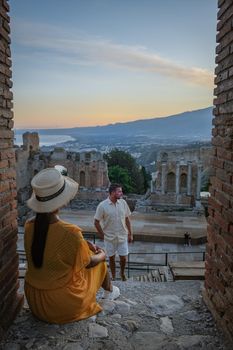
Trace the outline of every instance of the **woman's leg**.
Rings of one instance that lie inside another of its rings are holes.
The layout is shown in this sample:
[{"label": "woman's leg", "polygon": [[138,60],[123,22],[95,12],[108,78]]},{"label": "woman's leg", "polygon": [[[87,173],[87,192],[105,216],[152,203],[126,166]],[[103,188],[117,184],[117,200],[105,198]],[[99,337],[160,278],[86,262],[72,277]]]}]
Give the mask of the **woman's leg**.
[{"label": "woman's leg", "polygon": [[120,294],[120,291],[118,287],[117,286],[113,286],[111,282],[110,276],[108,271],[107,271],[103,282],[102,285],[102,286],[104,290],[102,298],[105,299],[110,300],[114,300],[118,298]]},{"label": "woman's leg", "polygon": [[110,276],[108,270],[106,270],[106,272],[105,277],[103,281],[102,286],[103,289],[108,291],[112,291],[112,285]]}]

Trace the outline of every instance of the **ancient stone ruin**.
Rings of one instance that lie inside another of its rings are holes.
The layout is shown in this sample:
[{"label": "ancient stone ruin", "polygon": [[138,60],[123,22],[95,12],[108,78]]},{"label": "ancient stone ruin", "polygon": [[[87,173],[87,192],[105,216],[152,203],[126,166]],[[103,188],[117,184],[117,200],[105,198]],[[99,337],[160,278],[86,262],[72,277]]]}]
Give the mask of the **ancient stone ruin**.
[{"label": "ancient stone ruin", "polygon": [[[211,179],[211,196],[209,202],[208,237],[206,260],[205,289],[204,294],[205,301],[221,327],[233,342],[233,229],[233,104],[233,4],[232,0],[218,0],[219,9],[218,14],[216,60],[217,66],[215,71],[216,75],[215,82],[217,86],[214,92],[215,98],[213,138],[212,142],[213,150],[211,165],[214,174]],[[9,39],[10,28],[9,24],[10,20],[8,15],[9,7],[7,0],[0,0],[0,62],[0,163],[0,334],[12,322],[22,303],[22,297],[18,295],[18,258],[16,252],[17,231],[16,191],[16,181],[15,162],[13,146],[13,123],[11,83],[10,38]],[[26,152],[31,152],[29,158],[30,172],[38,171],[40,166],[48,161],[51,165],[58,163],[56,159],[41,158],[35,152],[36,142],[32,149],[25,144],[27,148]],[[86,186],[85,159],[77,175],[81,184]],[[193,171],[192,166],[187,164],[182,184],[186,184],[185,178],[187,178],[187,192],[191,190],[192,195],[192,184],[188,186],[188,174]],[[71,167],[73,159],[58,159]],[[167,183],[174,189],[174,175]],[[94,172],[98,168],[92,161],[88,163],[93,166]],[[182,163],[176,173],[182,174]],[[83,176],[81,181],[81,174],[82,168],[85,174],[85,182]],[[23,152],[17,160],[23,162]],[[37,167],[31,166],[36,159]],[[184,187],[181,183],[175,189]],[[188,343],[192,337],[188,336]],[[163,187],[165,193],[165,180]],[[140,308],[137,313],[142,313]],[[174,167],[172,172],[176,174]],[[96,186],[100,184],[95,182]]]},{"label": "ancient stone ruin", "polygon": [[30,197],[31,191],[31,180],[34,175],[41,170],[47,167],[53,167],[57,165],[65,167],[69,176],[79,183],[80,187],[79,192],[76,199],[73,200],[72,205],[74,207],[79,207],[80,201],[85,201],[87,205],[89,201],[95,204],[95,201],[99,201],[107,197],[106,192],[109,184],[107,164],[100,152],[93,151],[89,152],[68,152],[62,148],[56,147],[53,151],[46,153],[41,151],[39,145],[39,137],[37,132],[31,133],[28,132],[23,135],[23,146],[15,148],[16,162],[16,174],[18,209],[18,214],[19,224],[24,224],[29,212],[25,201]]},{"label": "ancient stone ruin", "polygon": [[202,147],[200,148],[182,149],[162,151],[158,154],[155,173],[152,174],[151,191],[148,202],[148,206],[155,209],[162,208],[174,210],[184,208],[201,208],[201,198],[200,196],[201,190],[204,186],[208,189],[208,183],[210,175],[210,163],[211,147]]}]

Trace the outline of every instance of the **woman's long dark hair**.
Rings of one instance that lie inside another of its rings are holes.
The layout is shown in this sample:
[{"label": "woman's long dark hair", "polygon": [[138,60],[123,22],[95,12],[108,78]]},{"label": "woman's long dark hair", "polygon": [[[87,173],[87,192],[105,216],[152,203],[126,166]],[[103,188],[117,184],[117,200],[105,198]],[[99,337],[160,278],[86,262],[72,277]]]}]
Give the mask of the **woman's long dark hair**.
[{"label": "woman's long dark hair", "polygon": [[49,226],[49,222],[50,214],[48,213],[37,213],[36,216],[34,224],[34,232],[32,244],[31,249],[31,254],[33,263],[36,268],[41,268],[43,263],[43,258],[45,246],[46,244],[47,234]]}]

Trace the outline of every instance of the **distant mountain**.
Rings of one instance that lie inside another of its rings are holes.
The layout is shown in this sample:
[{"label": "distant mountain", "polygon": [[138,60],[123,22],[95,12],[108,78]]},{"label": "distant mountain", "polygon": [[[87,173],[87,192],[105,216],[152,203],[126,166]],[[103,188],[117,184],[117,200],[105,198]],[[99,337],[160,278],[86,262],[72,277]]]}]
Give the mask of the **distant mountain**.
[{"label": "distant mountain", "polygon": [[[168,138],[177,139],[175,138],[196,139],[205,139],[209,140],[211,138],[212,118],[212,107],[186,112],[166,117],[146,119],[123,123],[110,124],[105,126],[84,127],[80,127],[61,129],[43,129],[33,130],[39,132],[39,134],[50,135],[54,134],[58,135],[69,135],[75,137],[87,136],[104,137],[114,136],[117,137],[143,137],[163,139]],[[27,130],[16,130],[17,135]]]}]

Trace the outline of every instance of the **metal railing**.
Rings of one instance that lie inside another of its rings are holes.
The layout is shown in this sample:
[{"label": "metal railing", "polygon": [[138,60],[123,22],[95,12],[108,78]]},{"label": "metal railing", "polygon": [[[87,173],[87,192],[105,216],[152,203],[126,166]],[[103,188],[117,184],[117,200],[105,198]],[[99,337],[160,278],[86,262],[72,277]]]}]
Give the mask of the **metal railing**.
[{"label": "metal railing", "polygon": [[[130,271],[133,270],[140,270],[149,272],[153,267],[160,266],[168,266],[169,262],[169,256],[171,255],[192,254],[199,254],[203,255],[201,261],[205,261],[205,251],[191,251],[189,252],[162,252],[146,253],[142,252],[136,253],[138,252],[130,253],[128,255],[127,269],[128,271],[128,279],[130,276]],[[144,261],[144,262],[131,261],[131,256],[133,255],[139,256],[144,255],[153,255],[151,256],[159,255],[163,255],[164,257],[164,262],[148,262]]]},{"label": "metal railing", "polygon": [[[180,255],[201,254],[202,258],[201,261],[205,261],[205,251],[196,251],[184,252],[180,252],[174,251],[176,252],[155,252],[151,253],[143,252],[133,252],[128,254],[128,259],[126,269],[128,272],[128,279],[130,276],[130,271],[136,270],[139,271],[145,271],[149,274],[150,270],[155,269],[155,267],[162,266],[168,266],[169,262],[169,257],[172,255]],[[163,257],[162,261],[157,262],[149,261],[151,262],[145,261],[141,262],[137,261],[132,261],[131,257],[134,256],[149,256],[156,256],[162,255]],[[96,240],[96,236],[95,233],[91,232],[83,232],[83,235],[85,239],[91,239],[95,245]],[[24,263],[26,260],[26,256],[24,250],[17,249],[17,253],[19,254],[19,258],[20,262]]]},{"label": "metal railing", "polygon": [[94,244],[95,244],[96,238],[96,237],[95,233],[87,232],[83,232],[83,237],[86,239],[92,239]]}]

